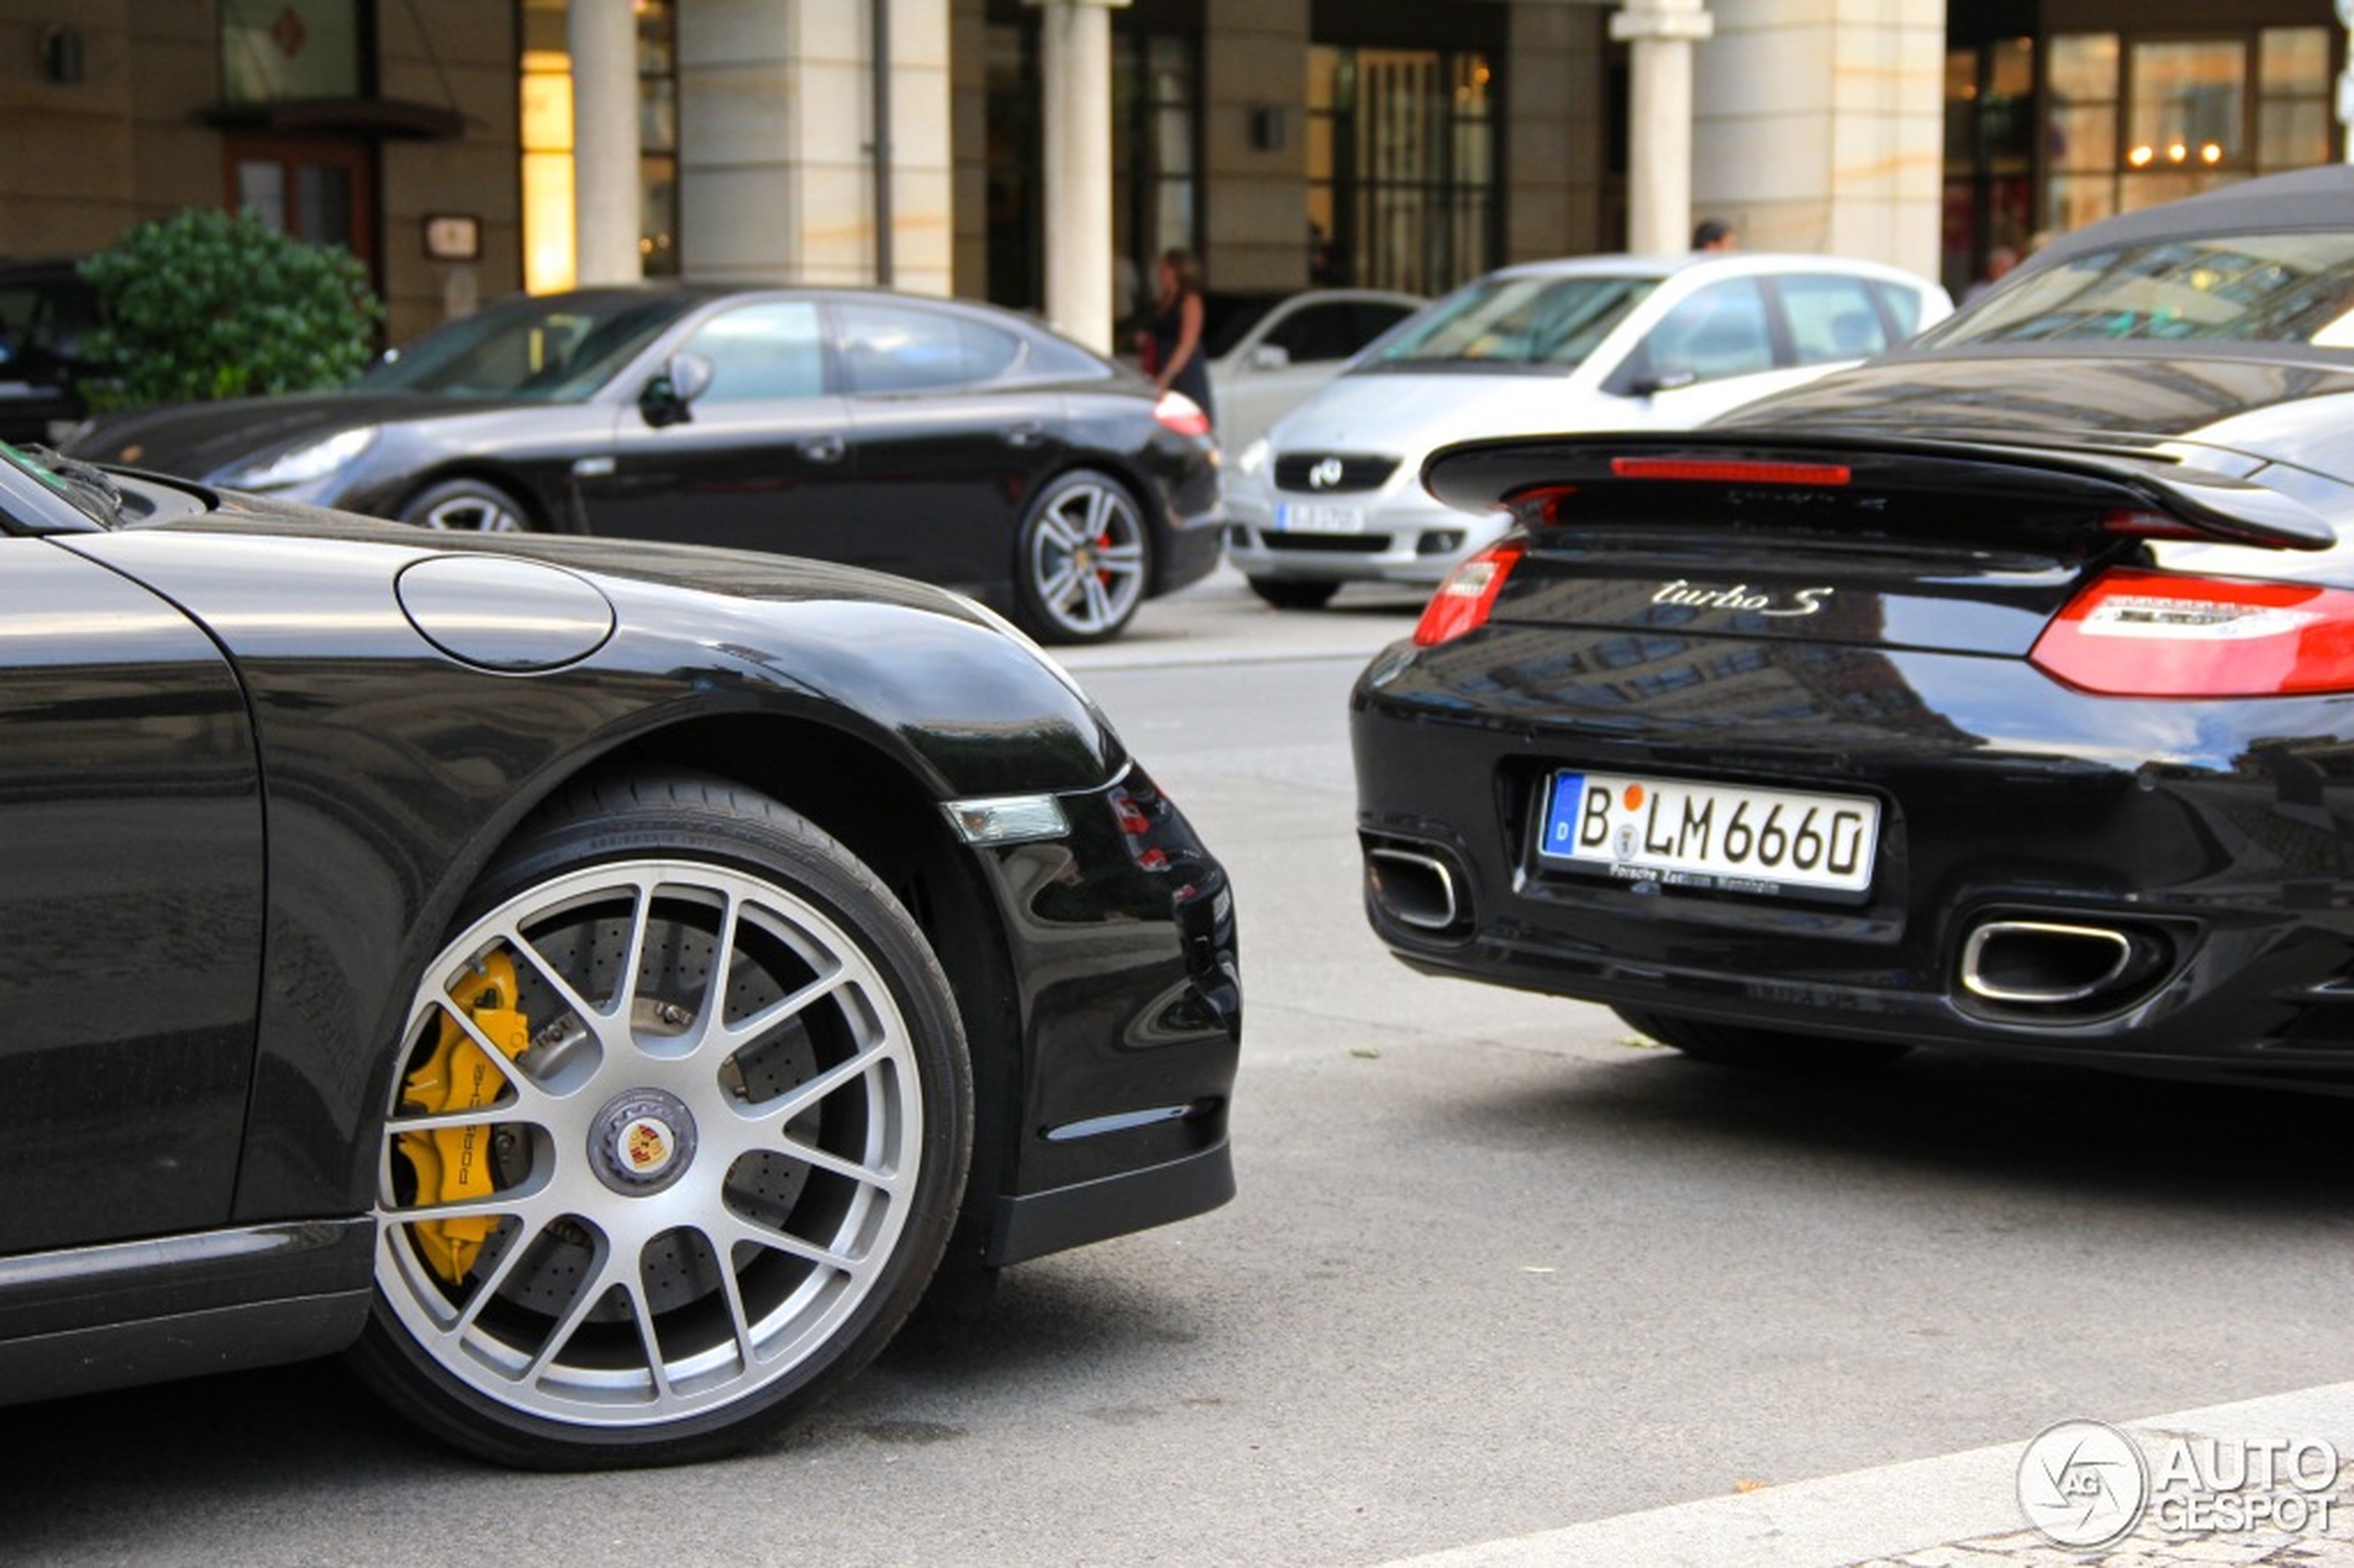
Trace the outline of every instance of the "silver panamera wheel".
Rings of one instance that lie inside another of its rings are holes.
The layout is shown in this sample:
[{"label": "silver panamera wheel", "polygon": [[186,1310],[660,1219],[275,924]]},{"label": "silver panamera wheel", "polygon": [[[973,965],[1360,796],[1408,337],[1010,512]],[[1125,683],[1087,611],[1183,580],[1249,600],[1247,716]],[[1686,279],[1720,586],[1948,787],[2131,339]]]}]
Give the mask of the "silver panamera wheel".
[{"label": "silver panamera wheel", "polygon": [[1022,527],[1017,581],[1019,618],[1042,641],[1069,644],[1100,641],[1118,634],[1133,618],[1144,598],[1150,575],[1150,548],[1145,524],[1135,499],[1116,479],[1090,471],[1080,471],[1059,477],[1042,490]]},{"label": "silver panamera wheel", "polygon": [[442,530],[495,534],[531,532],[533,524],[516,499],[493,484],[472,480],[457,480],[437,485],[417,495],[402,512],[402,520]]},{"label": "silver panamera wheel", "polygon": [[[462,1446],[509,1462],[560,1466],[669,1461],[727,1449],[804,1409],[886,1340],[933,1270],[960,1190],[969,1108],[952,1003],[912,921],[842,848],[771,802],[687,780],[664,812],[609,808],[542,846],[522,885],[466,923],[430,964],[411,1011],[378,1162],[377,1329],[362,1346],[362,1370],[388,1373],[397,1403]],[[559,867],[615,828],[666,841],[664,852]]]}]

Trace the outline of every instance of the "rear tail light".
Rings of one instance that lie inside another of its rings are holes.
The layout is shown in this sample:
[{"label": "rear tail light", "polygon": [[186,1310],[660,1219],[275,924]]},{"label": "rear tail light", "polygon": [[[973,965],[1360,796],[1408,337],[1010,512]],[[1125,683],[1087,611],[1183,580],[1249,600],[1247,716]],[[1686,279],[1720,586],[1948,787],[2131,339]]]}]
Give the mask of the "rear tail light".
[{"label": "rear tail light", "polygon": [[1210,432],[1210,420],[1200,406],[1183,394],[1171,390],[1162,393],[1154,408],[1154,418],[1158,424],[1178,435],[1192,437],[1207,436]]},{"label": "rear tail light", "polygon": [[1412,637],[1416,646],[1433,647],[1460,638],[1485,624],[1511,570],[1522,558],[1523,549],[1517,544],[1501,544],[1484,550],[1460,564],[1437,588],[1424,611]]},{"label": "rear tail light", "polygon": [[2030,655],[2034,665],[2074,687],[2107,696],[2238,697],[2354,690],[2354,592],[2304,585],[2188,576],[2123,569],[2108,571],[2078,594],[2042,634]]}]

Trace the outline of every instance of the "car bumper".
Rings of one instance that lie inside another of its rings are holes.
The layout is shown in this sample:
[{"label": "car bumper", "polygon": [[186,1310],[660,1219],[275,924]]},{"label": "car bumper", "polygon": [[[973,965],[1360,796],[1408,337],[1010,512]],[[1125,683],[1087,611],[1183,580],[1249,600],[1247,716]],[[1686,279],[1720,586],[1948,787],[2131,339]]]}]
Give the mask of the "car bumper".
[{"label": "car bumper", "polygon": [[1004,1264],[1186,1217],[1223,1204],[1234,1190],[1227,1140],[1230,1101],[1239,1054],[1242,1005],[1233,893],[1225,873],[1176,808],[1134,767],[1107,790],[1061,797],[1070,832],[1055,841],[1000,851],[994,878],[1019,973],[1028,980],[1026,1069],[1009,1126],[1011,1175],[979,1215],[983,1262]]},{"label": "car bumper", "polygon": [[[2019,661],[1728,639],[1649,639],[1493,626],[1452,645],[1389,651],[1362,677],[1351,702],[1368,915],[1378,936],[1413,967],[1560,995],[1762,1028],[2354,1092],[2354,702],[2338,698],[2195,703],[2099,699],[2067,690]],[[1535,850],[1545,785],[1562,768],[1865,795],[1881,803],[1878,854],[1870,888],[1849,898],[1690,889],[1543,862]],[[2017,929],[2112,933],[2132,961],[2081,998],[1988,996],[1984,955]]]},{"label": "car bumper", "polygon": [[1280,510],[1287,502],[1314,502],[1322,498],[1274,491],[1262,486],[1230,498],[1225,546],[1228,558],[1248,576],[1285,581],[1388,582],[1435,586],[1466,558],[1497,540],[1510,525],[1502,514],[1476,515],[1439,506],[1411,487],[1338,499],[1361,505],[1362,527],[1347,532],[1278,525],[1290,520]]}]

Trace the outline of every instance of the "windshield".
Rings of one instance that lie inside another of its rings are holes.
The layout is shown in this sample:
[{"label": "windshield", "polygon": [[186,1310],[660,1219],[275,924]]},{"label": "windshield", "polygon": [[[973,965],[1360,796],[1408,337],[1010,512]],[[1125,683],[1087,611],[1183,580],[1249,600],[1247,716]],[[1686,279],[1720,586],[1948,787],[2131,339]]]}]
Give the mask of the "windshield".
[{"label": "windshield", "polygon": [[2289,233],[2154,241],[2091,252],[2018,276],[1920,339],[1923,348],[2005,342],[2158,341],[2191,340],[2301,343],[2328,348],[2354,348],[2354,233]]},{"label": "windshield", "polygon": [[521,398],[551,402],[580,401],[593,393],[693,302],[683,296],[614,294],[556,296],[510,301],[446,325],[389,354],[355,382],[357,390],[419,392],[458,398]]},{"label": "windshield", "polygon": [[1358,370],[1500,367],[1539,367],[1564,371],[1579,364],[1619,322],[1658,285],[1660,279],[1644,277],[1505,275],[1481,280],[1448,297],[1376,345]]}]

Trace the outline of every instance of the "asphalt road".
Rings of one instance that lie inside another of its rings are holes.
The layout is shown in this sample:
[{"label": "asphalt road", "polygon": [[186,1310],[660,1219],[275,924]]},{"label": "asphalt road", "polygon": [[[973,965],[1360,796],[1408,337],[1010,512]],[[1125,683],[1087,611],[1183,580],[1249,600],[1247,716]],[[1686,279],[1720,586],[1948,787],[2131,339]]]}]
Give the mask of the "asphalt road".
[{"label": "asphalt road", "polygon": [[929,1314],[812,1425],[740,1461],[653,1474],[542,1478],[488,1471],[408,1433],[332,1364],[21,1409],[0,1477],[0,1562],[156,1564],[981,1563],[1360,1564],[2031,1436],[2065,1417],[2119,1419],[2299,1389],[2349,1377],[2344,1305],[2354,1296],[2354,1185],[2341,1103],[1918,1056],[1866,1081],[1791,1081],[1709,1069],[1635,1043],[1601,1009],[1413,976],[1376,947],[1359,913],[1343,699],[1369,651],[1411,626],[1412,598],[1352,592],[1324,614],[1277,615],[1225,577],[1148,610],[1134,637],[1068,661],[1234,871],[1243,923],[1248,1018],[1234,1129],[1242,1196],[1215,1215],[1013,1270],[978,1320]]}]

